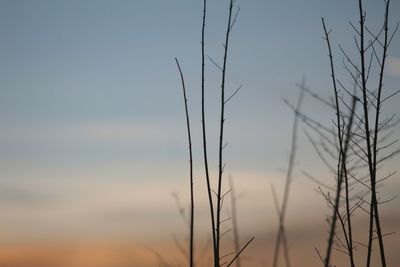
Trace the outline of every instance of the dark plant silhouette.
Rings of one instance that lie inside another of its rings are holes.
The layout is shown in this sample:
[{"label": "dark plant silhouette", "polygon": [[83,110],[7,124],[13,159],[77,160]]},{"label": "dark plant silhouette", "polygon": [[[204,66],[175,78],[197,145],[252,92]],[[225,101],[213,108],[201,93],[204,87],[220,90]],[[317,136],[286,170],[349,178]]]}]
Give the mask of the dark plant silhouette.
[{"label": "dark plant silhouette", "polygon": [[[352,102],[346,132],[342,132],[344,127],[342,124],[341,112],[339,104],[339,98],[332,53],[328,32],[325,25],[324,19],[322,17],[322,22],[325,35],[325,39],[327,43],[329,55],[331,72],[334,94],[336,114],[336,132],[339,145],[339,158],[337,166],[337,177],[336,194],[333,205],[332,204],[333,212],[329,233],[327,250],[324,262],[325,267],[330,266],[330,261],[333,244],[333,240],[335,235],[337,218],[338,218],[338,212],[341,196],[342,185],[344,181],[348,181],[347,176],[347,155],[349,143],[351,136],[351,132],[356,104],[356,97],[352,96]],[[354,267],[354,260],[352,250],[352,243],[348,241],[349,257],[350,255],[351,266]],[[348,188],[346,185],[346,189],[347,201],[348,199]],[[349,233],[351,233],[351,223],[349,225]]]},{"label": "dark plant silhouette", "polygon": [[177,58],[175,58],[176,63],[180,74],[182,86],[184,102],[186,118],[187,132],[188,137],[189,155],[189,164],[190,172],[189,176],[190,180],[190,216],[189,237],[189,266],[192,267],[194,266],[194,199],[193,176],[193,164],[192,145],[190,125],[190,120],[187,102],[186,90],[184,76]]},{"label": "dark plant silhouette", "polygon": [[[281,244],[283,249],[284,257],[287,267],[291,267],[287,241],[287,237],[285,229],[285,220],[291,185],[292,180],[292,176],[295,163],[297,146],[297,140],[299,121],[299,114],[303,100],[304,94],[304,82],[302,82],[299,87],[300,87],[300,91],[294,111],[294,119],[292,129],[291,144],[289,160],[286,175],[283,197],[281,206],[279,206],[279,202],[274,187],[272,187],[272,191],[274,203],[277,211],[277,215],[279,220],[278,224],[278,228],[277,235],[275,243],[273,259],[273,267],[276,267],[278,264],[278,260],[279,252]],[[288,104],[287,100],[283,101]]]},{"label": "dark plant silhouette", "polygon": [[[231,201],[231,205],[232,227],[234,244],[235,254],[239,255],[240,248],[240,241],[238,225],[237,210],[237,201],[238,197],[236,194],[236,192],[232,176],[230,176],[229,179],[230,189]],[[239,256],[238,256],[236,260],[236,267],[241,267],[241,263],[240,256]]]},{"label": "dark plant silhouette", "polygon": [[[356,61],[339,45],[340,50],[344,58],[343,64],[353,84],[353,90],[349,90],[336,75],[334,55],[334,48],[331,43],[331,33],[322,17],[322,25],[329,58],[329,72],[332,80],[333,98],[327,100],[314,93],[302,83],[300,87],[300,92],[296,105],[292,106],[285,100],[286,104],[293,110],[294,114],[290,153],[283,194],[280,202],[272,185],[272,194],[279,221],[272,262],[273,267],[277,267],[281,248],[287,267],[291,266],[285,222],[296,156],[298,128],[301,120],[306,127],[305,133],[311,144],[322,161],[335,176],[333,187],[305,172],[305,176],[318,183],[320,192],[328,204],[332,215],[327,219],[329,226],[326,250],[323,254],[316,249],[324,267],[334,266],[334,251],[344,252],[348,257],[348,264],[352,267],[360,266],[357,246],[361,245],[366,248],[365,265],[370,267],[372,259],[373,241],[377,239],[381,266],[387,267],[384,242],[384,237],[389,234],[383,232],[380,214],[380,205],[389,201],[380,201],[378,185],[395,174],[391,173],[382,177],[379,168],[383,162],[395,156],[400,150],[393,149],[383,156],[382,152],[392,148],[396,141],[390,142],[388,130],[397,125],[393,122],[395,115],[382,119],[382,104],[393,97],[400,91],[384,94],[384,70],[389,47],[397,30],[389,31],[389,20],[390,0],[384,0],[384,19],[382,28],[378,33],[374,33],[366,26],[366,15],[362,0],[358,0],[359,26],[357,27],[350,23],[355,32]],[[229,9],[225,36],[222,65],[209,57],[210,61],[221,71],[221,85],[220,98],[217,188],[213,189],[213,181],[210,176],[206,130],[207,126],[205,114],[206,71],[205,67],[206,45],[205,38],[207,6],[207,1],[203,0],[203,9],[201,39],[201,108],[202,150],[212,235],[212,262],[214,267],[229,266],[236,262],[237,267],[241,267],[240,255],[255,238],[250,238],[241,249],[238,230],[235,188],[230,180],[230,191],[223,193],[224,177],[224,149],[227,145],[224,136],[224,129],[226,105],[239,91],[241,86],[227,98],[226,89],[230,36],[239,11],[234,12],[235,0],[229,0]],[[190,189],[191,195],[189,233],[189,266],[194,266],[194,210],[193,165],[189,114],[188,110],[184,77],[177,58],[176,63],[180,74],[183,91],[189,147],[190,169]],[[301,105],[305,94],[322,103],[336,114],[331,126],[327,126],[301,112]],[[358,211],[365,211],[369,225],[367,244],[363,243],[354,229],[353,220]],[[221,256],[221,239],[228,231],[221,232],[221,224],[231,219],[232,223],[234,251]],[[224,198],[231,193],[232,218],[221,219]],[[379,66],[374,72],[375,65]]]},{"label": "dark plant silhouette", "polygon": [[[355,259],[356,244],[366,247],[366,266],[371,266],[373,240],[377,238],[379,250],[381,267],[387,266],[383,239],[385,235],[382,229],[379,211],[379,205],[387,201],[379,201],[377,184],[392,176],[392,172],[380,179],[378,171],[381,163],[397,154],[399,150],[394,150],[383,156],[378,156],[382,152],[393,146],[397,141],[387,142],[390,134],[384,134],[397,123],[392,123],[394,115],[381,121],[381,109],[384,102],[396,95],[399,91],[383,96],[383,90],[384,70],[389,46],[397,30],[398,24],[390,35],[388,25],[389,19],[390,1],[384,1],[384,16],[383,25],[378,33],[373,33],[366,25],[366,13],[363,7],[363,0],[358,0],[359,28],[350,23],[355,32],[356,53],[360,66],[355,62],[339,44],[339,48],[344,57],[344,67],[355,85],[352,92],[335,76],[334,55],[330,39],[330,33],[327,29],[324,19],[322,19],[324,35],[327,45],[334,96],[333,101],[324,100],[308,90],[309,94],[335,111],[336,117],[333,130],[304,115],[303,120],[310,129],[315,132],[321,141],[319,147],[316,141],[306,132],[307,136],[320,157],[330,170],[336,173],[336,183],[333,200],[330,193],[333,189],[320,182],[321,186],[327,188],[327,192],[320,188],[321,192],[332,209],[332,215],[329,219],[330,227],[326,253],[324,257],[317,251],[325,267],[331,266],[332,258],[332,253],[334,249],[348,255],[349,265],[353,267],[357,266]],[[369,227],[367,244],[357,241],[353,233],[352,218],[358,210],[362,210],[368,214]],[[337,165],[335,170],[324,155],[336,159]],[[335,228],[338,221],[340,225],[341,233]],[[379,66],[374,74],[374,64]],[[356,103],[360,103],[360,109],[356,108]],[[372,38],[367,41],[366,33]],[[333,140],[328,137],[330,135],[336,136]],[[377,81],[377,86],[370,85]],[[358,174],[364,171],[366,173],[362,175]],[[369,202],[364,199],[369,196]],[[361,186],[361,190],[355,190]],[[372,78],[375,73],[376,79]]]},{"label": "dark plant silhouette", "polygon": [[[393,116],[387,120],[382,122],[380,118],[382,105],[384,101],[392,97],[395,94],[390,94],[386,98],[382,98],[383,88],[384,70],[389,46],[397,27],[390,37],[388,25],[390,5],[390,0],[384,1],[384,21],[380,32],[376,34],[372,33],[366,25],[366,13],[363,7],[363,0],[358,0],[359,22],[358,29],[351,24],[356,33],[356,43],[360,66],[359,68],[354,60],[350,58],[344,50],[340,47],[348,63],[352,67],[347,67],[348,72],[354,77],[354,81],[357,89],[361,90],[361,97],[360,101],[362,106],[361,116],[355,115],[355,105],[357,98],[353,95],[350,118],[349,120],[358,119],[356,123],[362,132],[358,136],[360,140],[355,141],[352,136],[350,121],[345,136],[345,147],[340,147],[341,168],[346,182],[345,188],[347,232],[345,235],[351,267],[355,266],[353,251],[353,245],[351,221],[351,215],[349,201],[349,192],[346,162],[346,154],[350,141],[358,146],[358,154],[363,161],[367,164],[368,174],[370,199],[369,206],[369,223],[368,244],[366,265],[370,266],[371,262],[373,234],[374,234],[374,224],[377,236],[379,248],[381,265],[387,267],[383,238],[383,234],[379,212],[378,194],[376,189],[378,181],[377,176],[378,164],[397,153],[396,151],[378,159],[378,153],[382,150],[392,146],[393,142],[380,146],[381,141],[379,136]],[[327,32],[324,21],[322,19],[325,36],[328,46],[331,68],[332,78],[334,85],[336,103],[338,118],[337,124],[339,143],[341,146],[340,119],[339,100],[334,73],[333,58],[329,38],[329,32]],[[333,216],[331,232],[328,240],[328,250],[325,259],[325,266],[329,266],[330,262],[330,253],[333,241],[335,217],[338,213],[339,199],[334,207],[336,211]],[[378,79],[377,90],[371,90],[370,79],[371,67],[374,58],[378,65],[377,75]],[[366,32],[368,32],[372,38],[366,46]],[[340,199],[340,194],[341,186],[338,181],[337,193],[337,198]],[[370,55],[370,63],[367,63],[368,52]],[[342,90],[349,91],[340,83]],[[381,55],[378,54],[378,50],[381,50]],[[339,172],[339,177],[343,174]]]},{"label": "dark plant silhouette", "polygon": [[227,100],[225,97],[226,77],[228,56],[229,43],[230,39],[230,34],[236,18],[233,18],[233,12],[234,0],[230,0],[229,9],[228,21],[226,31],[224,47],[224,53],[222,71],[221,85],[220,120],[219,150],[218,157],[218,183],[217,192],[216,223],[216,255],[214,255],[216,262],[218,259],[218,263],[215,262],[215,266],[219,266],[220,254],[220,244],[221,234],[220,230],[221,224],[222,197],[222,185],[224,166],[223,158],[224,140],[225,105],[229,99]]},{"label": "dark plant silhouette", "polygon": [[213,245],[214,261],[214,265],[218,263],[216,261],[216,257],[218,254],[217,250],[216,231],[215,220],[213,199],[212,198],[212,189],[210,181],[208,162],[207,144],[206,129],[205,104],[205,30],[206,20],[207,4],[207,0],[203,0],[203,15],[202,19],[201,42],[201,99],[202,129],[203,151],[204,163],[206,183],[207,183],[207,191],[209,203],[210,212],[211,226]]},{"label": "dark plant silhouette", "polygon": [[[217,187],[216,191],[212,189],[209,168],[207,146],[205,110],[205,58],[205,31],[207,7],[207,1],[203,0],[203,11],[201,37],[201,105],[202,130],[203,152],[204,165],[208,199],[210,211],[211,227],[212,234],[213,260],[214,267],[222,266],[220,253],[221,249],[221,239],[226,232],[221,233],[221,225],[225,220],[221,220],[221,212],[223,205],[223,199],[230,192],[222,193],[224,164],[223,159],[223,149],[225,148],[224,137],[225,106],[230,99],[237,94],[241,87],[235,90],[231,96],[227,97],[225,93],[226,85],[226,79],[228,63],[228,51],[231,31],[236,21],[239,9],[234,14],[235,0],[230,0],[227,25],[226,29],[222,67],[220,67],[210,58],[211,62],[217,65],[221,73],[221,87],[219,137],[218,154],[218,168]],[[191,209],[192,213],[190,227],[190,263],[193,267],[194,247],[193,213],[193,194],[192,159],[191,142],[189,117],[188,112],[186,94],[183,75],[177,59],[176,60],[177,65],[180,72],[183,90],[189,142],[191,179]],[[251,243],[254,238],[252,238],[240,249],[236,249],[233,259],[225,263],[228,267],[235,261],[247,246]],[[214,206],[213,195],[214,192],[216,196],[216,206]]]}]

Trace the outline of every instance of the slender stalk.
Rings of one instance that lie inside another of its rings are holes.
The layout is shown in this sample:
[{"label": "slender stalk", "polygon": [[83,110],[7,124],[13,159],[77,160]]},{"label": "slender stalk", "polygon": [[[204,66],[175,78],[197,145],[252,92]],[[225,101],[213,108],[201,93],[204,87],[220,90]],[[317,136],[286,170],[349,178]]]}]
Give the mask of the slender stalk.
[{"label": "slender stalk", "polygon": [[218,177],[217,200],[217,206],[216,235],[216,245],[217,259],[214,260],[219,262],[216,266],[219,266],[220,238],[221,206],[221,191],[222,187],[223,165],[223,156],[224,138],[223,140],[224,132],[224,125],[225,117],[224,119],[225,107],[225,94],[226,74],[228,54],[229,40],[231,30],[232,26],[232,17],[234,0],[230,0],[229,9],[228,21],[225,38],[224,53],[223,65],[222,70],[221,93],[221,100],[220,123],[219,148],[219,154]]},{"label": "slender stalk", "polygon": [[[347,235],[345,229],[343,229],[346,240],[350,263],[351,267],[355,267],[354,253],[353,248],[353,241],[352,224],[350,206],[349,185],[348,172],[346,164],[344,164],[343,167],[343,172],[345,184],[345,195],[347,222]],[[351,137],[347,137],[348,139]]]},{"label": "slender stalk", "polygon": [[[336,83],[335,72],[331,47],[329,37],[329,32],[327,31],[325,23],[322,17],[322,21],[325,37],[327,44],[329,55],[332,80],[335,98],[336,115],[337,123],[336,127],[337,129],[337,135],[339,143],[339,156],[338,165],[337,184],[335,200],[332,217],[331,225],[328,239],[328,243],[326,255],[324,261],[325,267],[330,267],[330,259],[332,251],[334,238],[336,229],[337,216],[340,203],[341,192],[343,180],[343,178],[347,176],[346,160],[346,156],[348,148],[348,144],[350,139],[351,133],[351,126],[352,126],[355,109],[355,97],[353,97],[353,102],[350,116],[347,128],[346,140],[343,145],[343,136],[341,122],[339,100],[338,92]],[[354,264],[352,252],[350,256],[352,264]]]},{"label": "slender stalk", "polygon": [[364,116],[364,125],[365,137],[367,145],[367,158],[369,171],[370,175],[371,191],[370,215],[369,227],[369,231],[367,263],[367,267],[369,267],[371,258],[372,250],[373,231],[374,215],[374,202],[376,202],[375,180],[372,162],[372,156],[370,138],[369,116],[368,109],[368,104],[366,82],[365,58],[364,29],[365,18],[362,4],[362,0],[359,0],[359,21],[360,27],[359,31],[360,43],[360,50],[359,50],[361,65],[362,96]]},{"label": "slender stalk", "polygon": [[202,23],[201,46],[201,51],[202,51],[201,55],[202,59],[201,76],[201,93],[202,103],[201,102],[202,123],[203,150],[205,173],[206,177],[207,189],[210,211],[210,215],[212,232],[213,245],[214,257],[214,266],[217,267],[219,263],[217,248],[215,220],[214,211],[214,207],[212,197],[212,191],[210,183],[210,179],[208,163],[207,143],[206,132],[205,104],[205,29],[206,19],[207,1],[203,0],[203,12]]},{"label": "slender stalk", "polygon": [[[229,182],[230,182],[231,205],[232,213],[232,220],[233,230],[234,244],[235,254],[239,254],[240,247],[240,243],[238,227],[237,214],[237,209],[236,204],[237,198],[233,181],[232,177],[230,176]],[[241,265],[240,256],[238,256],[236,260],[236,267],[240,267]]]},{"label": "slender stalk", "polygon": [[[276,239],[274,254],[273,264],[277,264],[278,262],[278,257],[280,248],[280,244],[282,241],[282,245],[284,252],[284,256],[286,264],[286,265],[290,265],[290,260],[288,252],[288,246],[287,242],[285,226],[283,225],[282,224],[282,228],[278,230],[277,241]],[[275,189],[275,188],[272,184],[271,186],[271,190],[273,198],[274,206],[275,206],[278,218],[280,217],[280,207],[277,195]]]},{"label": "slender stalk", "polygon": [[[377,162],[377,156],[378,152],[377,148],[379,127],[379,122],[381,103],[381,99],[383,84],[384,71],[387,54],[388,44],[388,24],[389,10],[390,0],[387,0],[385,8],[384,29],[384,37],[383,52],[381,62],[381,67],[379,75],[379,82],[377,99],[375,119],[374,139],[374,143],[373,152],[374,152],[373,159],[373,173],[374,171],[373,177],[375,178],[374,182],[376,184]],[[376,198],[376,194],[375,192],[374,210],[376,227],[379,245],[382,266],[385,267],[386,265],[385,251],[384,250],[383,235],[381,229],[378,205]],[[374,183],[374,188],[377,186]]]},{"label": "slender stalk", "polygon": [[[374,140],[374,144],[372,147],[371,142],[368,108],[369,104],[367,94],[367,79],[365,57],[365,38],[364,34],[365,24],[365,14],[363,9],[362,0],[359,0],[359,16],[360,22],[359,36],[360,50],[359,50],[361,65],[362,91],[363,99],[363,108],[365,120],[364,119],[365,137],[367,144],[367,151],[368,165],[370,176],[371,193],[370,210],[370,220],[369,233],[368,246],[367,267],[371,266],[370,265],[372,249],[373,231],[373,223],[375,218],[376,229],[378,237],[382,267],[386,267],[386,261],[384,251],[383,238],[381,230],[376,191],[376,156],[377,152],[376,148],[377,142],[378,128],[375,129]],[[387,48],[387,25],[389,1],[386,2],[385,23],[385,44],[383,48],[384,52],[383,58],[381,64],[381,71],[384,71],[384,64]],[[380,72],[380,82],[378,90],[378,97],[376,108],[376,117],[375,121],[376,125],[379,123],[380,97],[382,86],[383,72]]]},{"label": "slender stalk", "polygon": [[[345,205],[346,217],[347,225],[338,210],[337,215],[340,221],[342,228],[343,234],[345,238],[348,256],[349,256],[350,264],[351,267],[355,267],[354,250],[353,241],[352,218],[350,202],[351,201],[350,190],[349,176],[346,162],[342,162],[343,166],[343,171],[345,187]],[[357,73],[354,77],[353,99],[353,102],[356,96],[357,84],[359,76]],[[350,141],[355,142],[351,139]],[[350,136],[347,138],[351,138]],[[356,114],[353,115],[356,116]]]},{"label": "slender stalk", "polygon": [[304,92],[303,88],[304,84],[300,85],[300,91],[295,110],[295,115],[293,123],[290,154],[286,176],[285,185],[282,203],[281,207],[279,210],[279,227],[274,250],[273,267],[276,267],[278,263],[278,259],[280,243],[282,242],[285,259],[287,267],[290,267],[290,259],[288,250],[284,224],[285,224],[285,220],[290,190],[290,186],[292,181],[292,175],[295,162],[297,145],[297,137],[299,118],[298,114],[301,108]]},{"label": "slender stalk", "polygon": [[324,267],[330,267],[330,260],[335,232],[337,217],[337,213],[340,201],[340,196],[342,184],[342,176],[340,172],[340,159],[342,158],[343,152],[342,142],[341,125],[339,109],[337,97],[337,92],[336,81],[333,63],[333,58],[331,50],[331,47],[329,39],[329,34],[327,30],[325,25],[324,18],[322,18],[322,22],[325,36],[325,39],[327,43],[329,55],[331,72],[332,81],[334,89],[335,95],[337,122],[337,131],[338,129],[337,135],[339,139],[340,152],[338,164],[338,168],[336,192],[335,201],[333,209],[334,209],[329,233],[327,250],[326,255],[324,261]]},{"label": "slender stalk", "polygon": [[369,267],[370,267],[372,254],[372,248],[373,234],[374,216],[374,206],[372,205],[370,205],[369,216],[369,232],[367,250],[367,259],[366,266]]},{"label": "slender stalk", "polygon": [[233,265],[233,263],[247,247],[254,239],[254,237],[252,237],[239,251],[235,256],[227,265],[227,267],[229,267],[232,263]]},{"label": "slender stalk", "polygon": [[[355,263],[353,245],[353,238],[352,223],[350,207],[350,198],[349,177],[346,162],[344,165],[344,169],[345,193],[345,197],[347,225],[347,233],[346,231],[344,223],[342,223],[343,230],[346,241],[349,258],[351,267],[355,267]],[[354,100],[358,75],[357,75],[355,80],[353,100]]]},{"label": "slender stalk", "polygon": [[190,121],[187,102],[186,90],[184,78],[179,62],[177,58],[175,58],[176,63],[180,74],[182,86],[184,102],[186,118],[187,132],[188,137],[189,153],[190,178],[190,220],[189,225],[190,223],[189,230],[189,266],[194,267],[194,195],[193,172],[193,166],[192,145],[190,125]]},{"label": "slender stalk", "polygon": [[[357,98],[353,97],[349,120],[347,126],[344,143],[343,151],[341,159],[342,159],[342,162],[339,174],[338,175],[338,183],[343,182],[343,178],[347,172],[346,168],[346,164],[342,163],[347,161],[347,152],[349,147],[349,143],[351,138],[351,130],[353,123],[354,115],[356,104],[356,99]],[[335,237],[336,234],[335,229],[336,221],[339,216],[338,208],[341,189],[337,189],[337,192],[334,207],[334,213],[335,211],[334,217],[331,223],[331,229],[328,244],[328,249],[327,256],[324,261],[325,267],[329,267],[329,260],[328,253],[330,254],[332,249],[333,243],[333,239],[332,232]],[[353,254],[349,255],[352,266],[354,263]],[[351,245],[351,243],[348,243],[348,249]]]}]

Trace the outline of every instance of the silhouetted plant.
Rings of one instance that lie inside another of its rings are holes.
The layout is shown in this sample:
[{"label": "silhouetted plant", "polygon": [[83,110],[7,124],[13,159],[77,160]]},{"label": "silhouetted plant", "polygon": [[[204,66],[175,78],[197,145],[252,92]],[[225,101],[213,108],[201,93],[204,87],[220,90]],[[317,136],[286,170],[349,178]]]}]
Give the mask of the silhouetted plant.
[{"label": "silhouetted plant", "polygon": [[[378,196],[377,185],[393,175],[393,172],[381,178],[378,170],[381,163],[397,154],[400,150],[392,150],[388,155],[380,156],[381,152],[393,146],[396,141],[388,142],[390,135],[387,131],[395,125],[393,116],[382,120],[381,111],[383,103],[398,93],[398,91],[385,95],[383,85],[385,64],[389,47],[397,28],[389,34],[389,20],[390,0],[384,0],[385,13],[383,25],[379,33],[373,33],[366,25],[366,13],[363,8],[363,0],[358,0],[359,28],[350,23],[356,34],[355,42],[360,66],[338,45],[344,57],[343,64],[353,83],[353,90],[349,90],[336,76],[334,57],[334,51],[331,46],[330,33],[322,17],[322,25],[328,52],[334,99],[326,100],[309,90],[303,83],[300,87],[300,93],[296,106],[292,106],[286,101],[295,114],[293,125],[291,147],[283,195],[281,204],[278,198],[275,189],[271,188],[279,222],[274,251],[273,266],[278,266],[279,251],[282,246],[286,266],[291,267],[285,223],[286,214],[296,154],[298,125],[300,119],[307,127],[305,133],[321,160],[335,176],[335,186],[330,186],[305,171],[304,174],[320,185],[319,189],[331,209],[332,213],[328,220],[329,228],[326,251],[324,255],[317,251],[324,267],[332,266],[332,254],[334,250],[348,254],[349,266],[354,267],[358,265],[355,256],[358,243],[366,247],[366,266],[370,267],[374,240],[378,240],[381,267],[387,267],[383,238],[386,234],[382,230],[379,205],[383,203]],[[209,169],[206,132],[205,73],[205,32],[207,8],[207,1],[203,0],[203,11],[201,37],[201,104],[202,148],[210,218],[211,222],[213,262],[213,267],[230,266],[236,261],[237,267],[241,266],[240,255],[255,238],[251,238],[241,249],[238,231],[234,187],[231,181],[231,198],[234,244],[235,251],[221,256],[221,239],[227,232],[221,232],[221,224],[227,220],[221,218],[224,198],[229,192],[222,192],[224,180],[224,149],[226,145],[224,137],[225,108],[227,103],[241,88],[236,89],[231,96],[226,97],[226,81],[229,50],[230,34],[235,23],[239,9],[234,13],[235,0],[229,0],[229,11],[224,44],[223,61],[221,66],[209,57],[211,61],[221,72],[221,89],[219,126],[217,189],[213,190]],[[189,143],[191,206],[189,249],[189,265],[194,267],[194,213],[193,170],[190,123],[184,79],[178,60],[176,59],[182,83]],[[332,126],[327,126],[300,112],[304,92],[336,113]],[[369,228],[368,233],[368,244],[363,244],[354,233],[353,218],[358,210],[365,211],[368,215]],[[376,91],[371,88],[374,63],[378,65]],[[367,43],[366,33],[371,37]],[[225,259],[234,255],[230,260]],[[369,196],[370,201],[365,200]]]},{"label": "silhouetted plant", "polygon": [[216,263],[216,257],[218,254],[217,250],[216,231],[215,221],[214,206],[212,196],[212,189],[210,181],[208,162],[207,144],[206,129],[205,104],[205,28],[206,22],[207,4],[207,0],[203,0],[203,15],[202,19],[201,42],[201,103],[202,129],[203,151],[204,163],[206,183],[207,185],[207,192],[209,203],[211,224],[213,252],[214,254],[214,266]]},{"label": "silhouetted plant", "polygon": [[[294,113],[294,117],[292,129],[291,144],[289,160],[288,164],[288,168],[286,172],[286,176],[283,197],[281,206],[279,205],[279,201],[275,190],[273,186],[271,186],[274,203],[279,221],[278,222],[278,228],[277,235],[275,243],[273,259],[273,267],[276,267],[278,264],[278,259],[280,247],[282,243],[282,245],[285,262],[287,267],[291,266],[290,262],[289,251],[287,241],[287,237],[285,227],[285,220],[287,209],[289,197],[293,171],[295,163],[297,147],[297,140],[299,121],[300,117],[299,116],[300,111],[303,100],[305,85],[303,81],[299,86],[300,90],[296,105],[293,109]],[[288,100],[284,100],[286,104],[290,105],[289,104]]]},{"label": "silhouetted plant", "polygon": [[[213,260],[214,267],[221,266],[221,258],[220,251],[221,251],[220,240],[226,232],[221,233],[221,225],[225,220],[221,220],[221,212],[223,205],[223,199],[230,192],[222,193],[224,168],[223,155],[223,149],[225,148],[224,137],[225,106],[230,99],[239,91],[241,87],[235,90],[231,96],[226,97],[226,80],[228,61],[228,51],[231,32],[236,20],[240,8],[234,14],[235,0],[230,0],[227,25],[226,29],[222,67],[218,66],[213,59],[209,59],[221,70],[221,89],[219,134],[218,157],[218,167],[217,188],[215,192],[212,188],[209,171],[207,145],[205,109],[206,111],[205,100],[205,31],[207,7],[207,1],[203,0],[203,11],[201,37],[201,98],[202,138],[203,142],[203,155],[208,199],[210,211],[211,227],[212,234]],[[177,59],[176,60],[177,65],[180,72],[185,103],[185,109],[188,133],[190,158],[191,200],[191,205],[190,242],[190,266],[194,266],[193,258],[194,252],[193,245],[194,247],[193,220],[194,217],[193,212],[194,208],[193,203],[193,191],[192,156],[191,144],[190,127],[185,87],[183,75]],[[236,260],[242,252],[250,243],[255,238],[251,238],[241,249],[237,249],[232,260],[224,262],[229,266]],[[214,206],[212,193],[216,193],[216,206]],[[224,257],[229,256],[230,254],[222,256]]]},{"label": "silhouetted plant", "polygon": [[[343,252],[349,256],[349,263],[351,267],[357,266],[354,254],[357,243],[367,247],[366,267],[371,266],[372,248],[375,230],[380,254],[380,262],[382,267],[387,267],[383,238],[385,235],[382,230],[379,206],[377,184],[392,176],[393,172],[379,179],[378,168],[381,163],[397,154],[400,150],[393,150],[387,155],[378,157],[379,153],[386,149],[391,148],[396,141],[387,142],[388,135],[383,134],[395,124],[389,125],[394,120],[394,115],[386,119],[381,120],[381,112],[382,104],[400,91],[383,96],[383,91],[384,70],[389,46],[397,30],[398,24],[390,36],[388,25],[389,20],[390,0],[384,1],[384,21],[380,31],[375,34],[366,26],[366,13],[363,8],[363,0],[358,0],[359,28],[350,23],[356,34],[355,41],[359,66],[339,44],[339,48],[345,59],[343,63],[345,69],[353,81],[354,87],[352,92],[336,77],[335,72],[333,53],[330,40],[330,31],[327,30],[324,19],[322,19],[325,40],[327,44],[334,95],[334,101],[326,101],[310,91],[307,91],[311,96],[335,110],[336,118],[333,130],[304,115],[303,121],[317,134],[320,140],[320,147],[307,132],[307,136],[323,162],[336,174],[336,186],[333,191],[335,196],[333,200],[330,193],[332,189],[320,183],[322,187],[326,187],[328,191],[320,190],[332,209],[332,215],[329,220],[330,226],[325,257],[318,253],[325,267],[331,266],[331,255],[333,249]],[[369,226],[368,237],[368,245],[356,240],[353,233],[352,217],[358,209],[365,211],[368,215]],[[371,90],[371,85],[374,81],[370,78],[373,74],[373,63],[378,65],[376,90]],[[324,154],[337,160],[337,168],[332,167]],[[338,221],[341,226],[341,234],[335,229]],[[366,45],[366,31],[372,37]],[[356,109],[357,102],[361,105],[361,109]],[[360,175],[358,174],[366,169],[366,174]],[[370,202],[363,199],[369,195]],[[363,189],[355,190],[356,185]],[[330,135],[336,136],[331,140]],[[381,55],[377,55],[380,50]]]},{"label": "silhouetted plant", "polygon": [[[238,223],[237,208],[237,201],[238,195],[237,197],[236,192],[232,176],[230,176],[229,179],[230,188],[231,202],[232,231],[233,233],[234,246],[235,254],[238,255],[240,250],[240,240]],[[240,256],[238,256],[236,260],[236,267],[241,267],[241,263]]]},{"label": "silhouetted plant", "polygon": [[192,145],[190,125],[190,120],[187,102],[186,90],[184,76],[180,66],[177,58],[175,58],[176,63],[180,74],[182,86],[184,102],[186,119],[187,131],[188,138],[189,154],[189,164],[190,172],[189,176],[190,180],[190,207],[189,240],[189,266],[192,267],[194,266],[194,199],[193,176],[193,164]]}]

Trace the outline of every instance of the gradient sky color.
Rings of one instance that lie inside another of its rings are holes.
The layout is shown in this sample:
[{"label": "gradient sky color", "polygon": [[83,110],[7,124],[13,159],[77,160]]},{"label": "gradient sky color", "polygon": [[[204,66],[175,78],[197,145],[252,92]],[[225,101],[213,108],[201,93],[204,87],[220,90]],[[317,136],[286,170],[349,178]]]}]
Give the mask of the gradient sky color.
[{"label": "gradient sky color", "polygon": [[[149,243],[154,239],[168,239],[171,233],[181,227],[171,192],[179,192],[184,203],[187,199],[187,142],[180,82],[174,59],[178,56],[186,78],[194,135],[197,187],[199,191],[199,214],[206,213],[206,205],[202,202],[204,189],[200,144],[200,51],[202,1],[174,0],[84,0],[36,0],[1,0],[0,5],[0,212],[0,243],[24,242],[28,240],[99,239],[131,239]],[[232,34],[228,73],[228,91],[234,91],[239,85],[244,87],[227,107],[226,137],[229,143],[226,152],[227,173],[232,174],[246,193],[243,203],[243,217],[266,210],[266,214],[274,212],[270,197],[256,208],[251,205],[268,195],[271,181],[280,186],[288,155],[292,112],[283,104],[282,97],[294,101],[298,91],[296,84],[305,78],[310,89],[325,97],[331,94],[328,58],[321,23],[322,15],[332,30],[333,44],[340,42],[353,55],[352,30],[347,21],[356,22],[356,1],[331,1],[324,0],[286,1],[241,0],[238,20]],[[312,169],[319,174],[325,171],[302,135],[294,196],[298,196],[300,200],[294,204],[293,217],[302,221],[300,207],[312,198],[317,203],[320,196],[314,192],[315,185],[301,176],[301,169]],[[211,166],[216,171],[219,81],[218,68],[207,61],[207,110]],[[207,55],[221,63],[223,38],[227,12],[227,1],[209,1],[207,29]],[[398,89],[400,78],[400,37],[393,40],[388,63],[386,86],[390,90]],[[383,12],[381,1],[367,0],[366,7],[372,30],[381,19]],[[328,119],[335,115],[308,98],[305,112],[318,118]],[[392,25],[400,18],[400,1],[392,1]],[[399,113],[399,97],[386,106],[385,114]],[[341,68],[342,58],[335,44],[338,72],[346,83],[350,81]],[[242,223],[246,226],[274,225],[265,215],[258,225],[250,221]],[[394,194],[399,192],[400,184],[397,178],[387,190]],[[400,162],[397,158],[387,166],[394,168]],[[158,228],[161,219],[165,228]]]}]

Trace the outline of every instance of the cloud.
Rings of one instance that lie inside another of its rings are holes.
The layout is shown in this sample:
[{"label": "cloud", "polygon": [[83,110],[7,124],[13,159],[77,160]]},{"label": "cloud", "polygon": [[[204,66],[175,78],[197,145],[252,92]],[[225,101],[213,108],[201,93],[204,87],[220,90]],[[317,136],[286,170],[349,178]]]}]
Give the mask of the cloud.
[{"label": "cloud", "polygon": [[20,186],[0,184],[0,204],[8,206],[33,206],[40,205],[40,206],[49,204],[54,202],[58,198],[50,193],[19,187]]},{"label": "cloud", "polygon": [[388,57],[387,62],[387,70],[389,75],[397,77],[400,77],[400,58],[392,57]]},{"label": "cloud", "polygon": [[55,145],[63,144],[68,145],[80,144],[117,143],[127,143],[140,144],[157,142],[176,137],[177,127],[172,126],[165,123],[159,123],[157,124],[148,122],[134,121],[114,122],[116,121],[94,121],[96,122],[81,123],[81,122],[61,124],[59,123],[26,123],[2,124],[4,130],[0,134],[0,142],[13,143],[19,143],[21,142],[30,144]]}]

